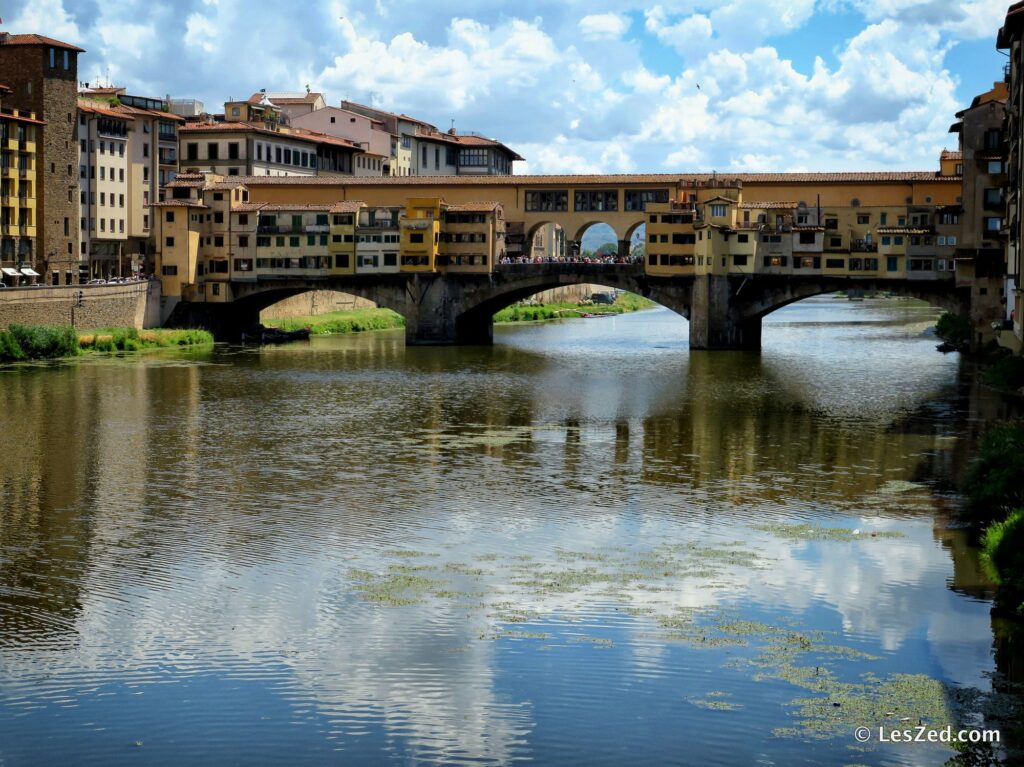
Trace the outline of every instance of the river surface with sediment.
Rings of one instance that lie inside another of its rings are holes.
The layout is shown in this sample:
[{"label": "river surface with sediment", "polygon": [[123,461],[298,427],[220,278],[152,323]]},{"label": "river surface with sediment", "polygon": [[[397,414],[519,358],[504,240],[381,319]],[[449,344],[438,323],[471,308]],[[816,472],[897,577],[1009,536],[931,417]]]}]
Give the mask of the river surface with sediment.
[{"label": "river surface with sediment", "polygon": [[[934,310],[897,300],[853,302],[827,297],[797,303],[766,318],[761,353],[688,352],[686,321],[662,308],[622,316],[496,328],[493,348],[405,348],[402,330],[330,337],[277,347],[226,347],[0,367],[0,765],[424,764],[693,765],[940,765],[954,753],[940,744],[877,743],[877,726],[999,726],[999,713],[1020,702],[1002,693],[1007,660],[991,615],[992,589],[963,533],[948,526],[959,502],[951,489],[984,422],[1001,408],[996,395],[968,386],[960,357],[935,352]],[[853,737],[858,725],[873,728],[865,745]]]}]

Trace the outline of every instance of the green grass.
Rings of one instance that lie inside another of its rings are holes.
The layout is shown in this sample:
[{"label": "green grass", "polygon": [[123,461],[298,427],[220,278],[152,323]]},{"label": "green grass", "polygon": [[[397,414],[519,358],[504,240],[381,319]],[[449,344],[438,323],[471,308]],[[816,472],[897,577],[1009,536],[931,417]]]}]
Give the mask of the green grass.
[{"label": "green grass", "polygon": [[398,328],[404,327],[404,317],[390,310],[381,308],[367,308],[348,311],[329,312],[321,315],[290,318],[265,320],[263,324],[287,331],[310,328],[313,334],[341,334]]},{"label": "green grass", "polygon": [[995,520],[1003,519],[1011,509],[1024,506],[1024,483],[1020,482],[1024,474],[1024,421],[993,426],[983,437],[978,451],[965,478],[962,489],[966,497],[966,510],[972,522],[983,524]]},{"label": "green grass", "polygon": [[501,310],[494,315],[493,320],[499,323],[533,321],[541,321],[577,317],[582,313],[614,313],[618,314],[652,308],[656,306],[655,302],[632,293],[625,293],[618,296],[614,304],[610,304],[561,302],[536,305],[516,304]]},{"label": "green grass", "polygon": [[149,349],[179,347],[212,344],[214,340],[212,334],[205,330],[197,329],[174,330],[170,329],[153,329],[140,331],[134,328],[105,328],[96,330],[78,332],[78,343],[83,350],[96,352],[135,351]]},{"label": "green grass", "polygon": [[74,329],[69,326],[49,326],[12,324],[7,332],[4,332],[0,338],[0,360],[39,359],[50,359],[78,355],[80,351]]},{"label": "green grass", "polygon": [[969,343],[972,331],[970,320],[966,316],[945,312],[939,318],[936,323],[936,335],[944,341],[956,347],[964,347]]},{"label": "green grass", "polygon": [[1011,512],[1005,520],[994,523],[987,528],[982,539],[982,560],[989,575],[1001,588],[1001,596],[1004,601],[1012,603],[1011,608],[1019,614],[1024,614],[1024,508],[1018,508]]}]

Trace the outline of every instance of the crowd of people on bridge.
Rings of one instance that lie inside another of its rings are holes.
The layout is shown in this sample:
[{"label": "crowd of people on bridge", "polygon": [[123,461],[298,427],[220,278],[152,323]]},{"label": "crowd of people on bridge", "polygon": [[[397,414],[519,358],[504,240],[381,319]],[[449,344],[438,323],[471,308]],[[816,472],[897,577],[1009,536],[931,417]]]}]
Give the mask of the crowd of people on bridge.
[{"label": "crowd of people on bridge", "polygon": [[570,255],[562,257],[530,257],[526,256],[512,257],[507,256],[500,259],[499,264],[602,264],[606,265],[617,264],[621,265],[643,263],[643,258],[639,256],[597,255]]}]

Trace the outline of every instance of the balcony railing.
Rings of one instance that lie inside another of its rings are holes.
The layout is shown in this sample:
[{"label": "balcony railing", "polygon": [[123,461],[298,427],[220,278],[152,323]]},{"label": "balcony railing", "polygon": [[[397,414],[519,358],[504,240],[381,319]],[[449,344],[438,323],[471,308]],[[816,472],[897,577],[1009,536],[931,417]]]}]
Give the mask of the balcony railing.
[{"label": "balcony railing", "polygon": [[878,243],[874,241],[870,242],[863,240],[854,240],[850,246],[850,252],[865,253],[873,253],[878,251]]},{"label": "balcony railing", "polygon": [[330,228],[328,224],[317,224],[315,225],[307,225],[303,228],[305,233],[328,233]]}]

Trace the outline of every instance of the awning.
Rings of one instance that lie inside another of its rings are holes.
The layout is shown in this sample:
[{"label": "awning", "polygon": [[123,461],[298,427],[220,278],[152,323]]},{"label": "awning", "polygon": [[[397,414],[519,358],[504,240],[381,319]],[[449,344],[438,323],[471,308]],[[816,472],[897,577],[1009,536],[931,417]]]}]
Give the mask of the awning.
[{"label": "awning", "polygon": [[2,271],[4,275],[11,276],[19,277],[21,276],[20,272],[16,269],[7,267],[3,267]]},{"label": "awning", "polygon": [[21,274],[30,277],[39,277],[42,276],[31,268],[21,268]]}]

